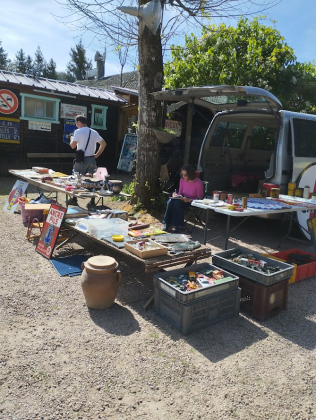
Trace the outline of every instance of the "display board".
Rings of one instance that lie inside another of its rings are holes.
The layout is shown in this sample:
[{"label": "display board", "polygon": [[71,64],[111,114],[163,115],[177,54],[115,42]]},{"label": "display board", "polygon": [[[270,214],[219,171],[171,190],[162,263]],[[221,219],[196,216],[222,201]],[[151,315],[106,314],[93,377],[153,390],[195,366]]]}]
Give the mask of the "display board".
[{"label": "display board", "polygon": [[56,241],[58,237],[60,228],[66,213],[66,208],[63,207],[56,204],[51,204],[51,206],[40,237],[38,243],[35,250],[50,260]]},{"label": "display board", "polygon": [[127,172],[131,172],[133,167],[133,163],[136,156],[137,146],[137,135],[135,134],[126,134],[124,140],[119,160],[117,168],[119,170]]}]

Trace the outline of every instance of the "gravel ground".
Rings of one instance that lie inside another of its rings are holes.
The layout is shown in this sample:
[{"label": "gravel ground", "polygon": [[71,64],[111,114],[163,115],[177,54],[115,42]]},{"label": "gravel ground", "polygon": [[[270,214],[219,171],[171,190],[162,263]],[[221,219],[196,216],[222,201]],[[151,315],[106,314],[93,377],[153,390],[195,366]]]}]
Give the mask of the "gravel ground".
[{"label": "gravel ground", "polygon": [[[14,183],[14,178],[0,178],[1,198],[1,270],[0,315],[1,319],[0,370],[0,419],[46,419],[185,419],[316,419],[316,288],[315,277],[289,286],[288,309],[264,322],[258,322],[243,313],[185,336],[164,321],[152,308],[144,310],[143,306],[153,293],[152,275],[144,274],[142,265],[129,258],[103,248],[82,237],[57,251],[58,257],[84,252],[87,256],[103,254],[111,255],[119,262],[123,277],[115,305],[104,311],[88,310],[80,285],[80,276],[60,277],[49,261],[35,251],[35,245],[25,239],[26,228],[21,221],[21,216],[2,210],[7,195]],[[248,221],[233,234],[231,246],[243,245],[256,251],[277,251],[277,244],[286,226],[278,221],[254,219]],[[215,252],[224,248],[225,217],[216,216],[213,220],[208,246]],[[281,249],[300,248],[313,253],[311,245],[285,240]],[[202,240],[202,231],[196,228],[192,238]]]}]

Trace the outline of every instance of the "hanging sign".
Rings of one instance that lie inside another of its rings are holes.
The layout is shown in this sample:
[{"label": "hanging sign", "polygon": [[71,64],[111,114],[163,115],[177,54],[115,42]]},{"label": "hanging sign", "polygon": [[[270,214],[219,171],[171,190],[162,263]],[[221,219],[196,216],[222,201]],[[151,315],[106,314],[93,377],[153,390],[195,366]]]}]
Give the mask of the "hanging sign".
[{"label": "hanging sign", "polygon": [[117,169],[127,172],[131,172],[133,167],[133,163],[136,155],[137,147],[137,135],[135,134],[126,134],[124,140],[119,160],[118,164]]},{"label": "hanging sign", "polygon": [[19,104],[16,96],[12,91],[5,89],[0,89],[0,113],[6,114],[10,114],[14,113],[17,109]]},{"label": "hanging sign", "polygon": [[3,209],[13,213],[15,211],[18,204],[18,199],[23,196],[28,186],[28,183],[23,181],[17,180],[12,189],[3,207]]},{"label": "hanging sign", "polygon": [[49,212],[36,248],[36,251],[43,255],[45,257],[49,259],[51,258],[56,241],[58,237],[60,228],[66,213],[66,208],[55,204],[51,204]]}]

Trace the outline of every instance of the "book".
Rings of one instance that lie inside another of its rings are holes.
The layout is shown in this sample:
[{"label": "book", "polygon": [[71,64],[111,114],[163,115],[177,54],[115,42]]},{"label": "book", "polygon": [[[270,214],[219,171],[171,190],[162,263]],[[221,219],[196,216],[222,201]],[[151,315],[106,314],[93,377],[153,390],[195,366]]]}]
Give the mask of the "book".
[{"label": "book", "polygon": [[135,229],[129,229],[128,234],[133,237],[140,237],[144,236],[157,235],[166,233],[166,232],[160,229],[152,227],[148,227],[150,228],[140,229],[133,230]]},{"label": "book", "polygon": [[181,195],[179,195],[171,197],[171,199],[180,199],[185,198]]}]

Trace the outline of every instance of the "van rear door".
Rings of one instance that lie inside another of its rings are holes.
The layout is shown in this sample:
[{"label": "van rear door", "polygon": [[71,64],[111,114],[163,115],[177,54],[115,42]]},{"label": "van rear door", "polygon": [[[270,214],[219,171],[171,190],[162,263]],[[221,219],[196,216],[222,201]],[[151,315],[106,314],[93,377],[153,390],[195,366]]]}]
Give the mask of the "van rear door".
[{"label": "van rear door", "polygon": [[237,107],[239,110],[246,109],[244,110],[254,109],[262,111],[264,110],[277,111],[282,108],[280,101],[271,93],[261,88],[250,86],[233,86],[223,85],[221,86],[213,86],[193,87],[159,91],[152,94],[156,100],[171,102],[175,102],[194,103],[211,109],[214,114],[221,111],[235,110]]}]

